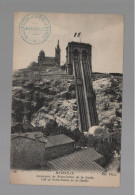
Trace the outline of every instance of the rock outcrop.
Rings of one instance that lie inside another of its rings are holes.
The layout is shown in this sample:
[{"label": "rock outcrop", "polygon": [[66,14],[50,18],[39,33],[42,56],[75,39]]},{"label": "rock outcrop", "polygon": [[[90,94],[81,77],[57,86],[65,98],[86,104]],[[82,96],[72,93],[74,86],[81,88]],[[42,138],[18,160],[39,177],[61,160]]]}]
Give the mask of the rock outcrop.
[{"label": "rock outcrop", "polygon": [[[27,70],[21,70],[13,75],[13,87],[12,94],[13,98],[12,103],[12,109],[14,113],[13,121],[15,118],[17,122],[22,122],[25,110],[29,111],[29,115],[28,118],[30,123],[37,127],[41,127],[45,128],[47,124],[51,121],[56,122],[58,126],[63,126],[68,129],[72,131],[78,127],[78,118],[76,97],[74,81],[71,79],[46,79],[46,77],[37,77],[37,73],[39,76],[42,72],[36,70],[36,72],[27,67]],[[98,74],[100,75],[93,75],[93,85],[96,95],[96,104],[99,121],[100,126],[106,125],[109,131],[121,130],[122,105],[122,76],[120,75]]]}]

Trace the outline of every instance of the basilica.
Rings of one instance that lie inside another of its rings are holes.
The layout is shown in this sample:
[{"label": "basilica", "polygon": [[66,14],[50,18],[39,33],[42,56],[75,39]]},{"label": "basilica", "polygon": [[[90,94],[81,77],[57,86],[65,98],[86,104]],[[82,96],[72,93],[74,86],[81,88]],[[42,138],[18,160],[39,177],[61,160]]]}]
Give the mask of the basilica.
[{"label": "basilica", "polygon": [[60,64],[61,50],[59,45],[59,41],[58,39],[57,47],[55,49],[55,57],[51,57],[45,56],[45,53],[42,49],[39,53],[38,59],[38,63],[39,65],[54,66],[55,65],[60,66]]}]

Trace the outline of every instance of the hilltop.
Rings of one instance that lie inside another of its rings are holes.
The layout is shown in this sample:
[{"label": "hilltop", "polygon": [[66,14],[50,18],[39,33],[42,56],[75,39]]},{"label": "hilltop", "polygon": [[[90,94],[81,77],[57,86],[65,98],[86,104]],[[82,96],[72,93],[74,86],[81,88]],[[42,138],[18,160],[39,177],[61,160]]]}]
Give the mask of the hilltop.
[{"label": "hilltop", "polygon": [[[76,97],[75,90],[74,81],[72,76],[66,76],[65,71],[60,68],[56,66],[52,68],[41,68],[35,69],[31,67],[17,71],[13,75],[13,88],[12,93],[13,97],[12,106],[12,121],[22,122],[24,115],[24,110],[29,111],[29,115],[28,119],[31,124],[36,127],[41,127],[45,128],[47,124],[51,121],[52,123],[56,122],[58,126],[62,126],[72,131],[78,127],[78,118]],[[110,132],[115,131],[121,130],[122,106],[122,74],[112,74],[92,73],[93,86],[96,94],[96,103],[97,111],[99,119],[99,123],[101,126],[105,124]]]}]

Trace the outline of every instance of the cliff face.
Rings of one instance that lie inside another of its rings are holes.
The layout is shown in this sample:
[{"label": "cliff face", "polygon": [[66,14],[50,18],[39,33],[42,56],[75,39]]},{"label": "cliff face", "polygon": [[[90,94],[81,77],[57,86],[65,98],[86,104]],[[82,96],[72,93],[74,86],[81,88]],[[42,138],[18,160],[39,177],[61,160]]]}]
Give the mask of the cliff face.
[{"label": "cliff face", "polygon": [[[59,126],[63,126],[72,131],[78,127],[78,118],[76,98],[75,91],[74,80],[66,78],[66,80],[57,78],[58,79],[52,78],[54,79],[49,80],[44,76],[41,78],[35,79],[37,78],[35,72],[29,69],[17,72],[13,76],[13,83],[12,98],[13,96],[12,105],[12,121],[23,122],[24,113],[27,113],[28,119],[31,124],[36,127],[41,127],[45,128],[49,121],[56,122]],[[103,74],[99,75],[93,74],[93,86],[96,93],[97,111],[99,119],[100,125],[106,124],[110,131],[114,131],[117,129],[121,129],[121,125],[122,93],[122,75],[115,76],[107,74]]]},{"label": "cliff face", "polygon": [[97,105],[96,103],[97,109],[97,111],[99,119],[100,125],[106,125],[110,131],[121,130],[122,109],[122,76],[111,76],[108,78],[101,78],[97,80],[94,81],[93,84],[96,94],[96,99]]},{"label": "cliff face", "polygon": [[46,127],[47,123],[50,121],[54,122],[55,121],[57,122],[58,126],[63,126],[67,128],[68,129],[74,130],[77,126],[78,119],[77,115],[76,106],[76,101],[75,99],[67,100],[63,99],[59,100],[54,99],[56,100],[52,100],[49,104],[49,108],[47,112],[45,105],[44,107],[43,107],[37,112],[33,114],[31,122],[35,127],[37,122],[38,122],[38,126],[41,126]]},{"label": "cliff face", "polygon": [[[63,126],[69,129],[74,130],[78,125],[77,107],[76,100],[74,81],[70,79],[52,79],[51,75],[51,80],[47,80],[45,76],[39,79],[38,80],[35,74],[35,78],[33,81],[34,74],[35,71],[28,69],[28,72],[24,71],[25,70],[20,71],[13,76],[13,80],[14,80],[13,84],[12,97],[12,109],[14,114],[12,114],[12,121],[23,122],[24,113],[30,112],[27,115],[30,123],[36,127],[43,127],[45,128],[49,121],[53,122],[56,121],[59,126]],[[30,80],[29,72],[32,75]],[[40,75],[42,73],[39,71]]]}]

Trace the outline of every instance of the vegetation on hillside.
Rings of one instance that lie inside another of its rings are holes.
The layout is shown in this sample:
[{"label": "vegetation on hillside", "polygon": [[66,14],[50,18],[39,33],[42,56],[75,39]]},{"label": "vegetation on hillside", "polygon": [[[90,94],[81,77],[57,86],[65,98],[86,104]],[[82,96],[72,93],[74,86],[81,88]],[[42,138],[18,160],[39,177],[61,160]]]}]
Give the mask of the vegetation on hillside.
[{"label": "vegetation on hillside", "polygon": [[[59,134],[63,133],[70,137],[74,139],[77,147],[91,147],[95,148],[98,152],[102,154],[106,160],[100,163],[104,166],[110,161],[113,155],[114,151],[120,152],[122,112],[122,75],[116,74],[102,74],[96,73],[92,75],[93,82],[93,86],[96,94],[96,104],[99,121],[99,125],[107,128],[108,132],[114,135],[111,143],[103,142],[97,142],[97,140],[89,136],[85,136],[78,128],[78,118],[76,97],[75,90],[74,81],[71,79],[55,79],[48,80],[44,77],[40,78],[40,74],[47,70],[37,72],[28,68],[28,69],[17,72],[13,75],[13,85],[12,114],[12,122],[23,123],[25,113],[27,116],[27,120],[33,127],[32,131],[42,131],[46,136]],[[18,132],[18,128],[14,127],[12,133]],[[27,128],[24,130],[27,131]],[[38,77],[36,76],[38,73]]]}]

